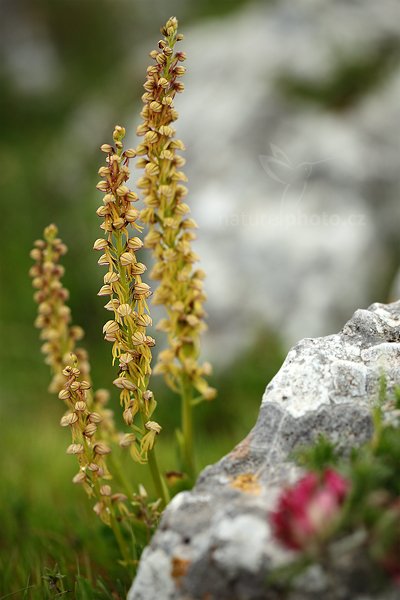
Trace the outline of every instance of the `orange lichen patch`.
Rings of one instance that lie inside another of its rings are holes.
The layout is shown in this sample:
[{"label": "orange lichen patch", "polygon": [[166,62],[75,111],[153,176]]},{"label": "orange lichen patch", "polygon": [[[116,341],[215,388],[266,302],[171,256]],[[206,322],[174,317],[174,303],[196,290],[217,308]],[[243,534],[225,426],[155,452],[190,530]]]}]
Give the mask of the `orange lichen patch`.
[{"label": "orange lichen patch", "polygon": [[172,557],[172,565],[171,574],[172,578],[176,580],[179,584],[181,578],[185,576],[191,563],[191,561],[177,557]]},{"label": "orange lichen patch", "polygon": [[258,480],[257,475],[250,473],[244,473],[235,477],[231,483],[230,482],[231,487],[238,489],[243,492],[258,495],[261,491],[261,486]]}]

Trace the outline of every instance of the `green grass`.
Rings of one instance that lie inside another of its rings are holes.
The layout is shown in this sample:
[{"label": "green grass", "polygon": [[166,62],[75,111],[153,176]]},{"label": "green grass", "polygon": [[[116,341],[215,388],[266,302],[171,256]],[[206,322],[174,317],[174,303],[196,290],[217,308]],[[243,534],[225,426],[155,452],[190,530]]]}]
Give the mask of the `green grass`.
[{"label": "green grass", "polygon": [[[61,580],[62,588],[70,591],[69,597],[86,598],[84,590],[89,584],[93,591],[99,587],[96,581],[103,581],[107,589],[123,599],[130,581],[118,561],[118,553],[111,532],[97,520],[81,490],[71,484],[71,478],[77,467],[65,453],[65,437],[56,424],[58,420],[50,418],[44,411],[37,416],[34,410],[11,422],[5,427],[1,438],[1,461],[2,483],[0,494],[1,533],[0,538],[0,590],[3,595],[14,593],[17,598],[57,598],[57,586],[52,588],[44,578],[58,566],[58,571],[66,577]],[[50,417],[55,417],[55,410],[49,410]],[[112,597],[100,592],[102,598]],[[28,588],[25,593],[17,590]]]}]

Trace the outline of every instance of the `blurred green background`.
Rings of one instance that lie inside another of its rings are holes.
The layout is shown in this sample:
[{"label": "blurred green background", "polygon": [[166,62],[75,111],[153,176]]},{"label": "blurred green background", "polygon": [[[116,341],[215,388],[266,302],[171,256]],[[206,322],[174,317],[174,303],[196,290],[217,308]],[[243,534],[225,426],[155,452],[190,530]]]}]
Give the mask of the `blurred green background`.
[{"label": "blurred green background", "polygon": [[[70,484],[77,467],[73,458],[64,454],[70,434],[57,425],[64,409],[60,401],[46,392],[49,378],[39,350],[38,332],[32,327],[35,311],[28,273],[30,248],[48,222],[56,222],[69,250],[64,262],[66,268],[65,285],[70,290],[73,321],[84,326],[96,387],[109,387],[114,373],[110,363],[110,347],[102,340],[101,327],[106,317],[102,301],[96,295],[102,276],[91,248],[99,232],[95,210],[100,200],[95,188],[98,170],[103,158],[98,147],[109,140],[114,124],[120,122],[122,115],[131,114],[131,122],[121,124],[133,129],[137,120],[147,57],[142,48],[152,49],[159,36],[159,26],[172,14],[178,14],[182,27],[209,17],[220,18],[244,2],[229,0],[200,0],[195,3],[93,0],[3,0],[0,4],[2,61],[0,73],[1,137],[0,145],[1,239],[2,252],[0,277],[1,285],[0,467],[1,471],[0,508],[0,598],[59,598],[59,590],[71,590],[67,597],[88,598],[123,598],[131,581],[117,561],[117,553],[111,533],[96,519],[82,491]],[[199,464],[203,466],[217,459],[243,437],[254,423],[263,389],[282,361],[278,341],[262,331],[256,348],[250,348],[230,370],[214,374],[214,383],[219,389],[219,400],[197,410]],[[158,419],[164,426],[161,454],[164,469],[176,467],[173,445],[174,430],[178,423],[178,403],[157,381]],[[35,71],[26,54],[37,53],[44,70]],[[132,477],[141,480],[140,468],[129,462]]]}]

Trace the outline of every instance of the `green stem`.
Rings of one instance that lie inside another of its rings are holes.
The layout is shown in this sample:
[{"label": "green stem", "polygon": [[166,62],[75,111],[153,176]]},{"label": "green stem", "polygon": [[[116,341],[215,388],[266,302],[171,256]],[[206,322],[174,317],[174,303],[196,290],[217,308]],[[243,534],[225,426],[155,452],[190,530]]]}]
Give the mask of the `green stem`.
[{"label": "green stem", "polygon": [[[117,460],[113,452],[109,455],[109,459],[112,466],[112,470],[116,478],[124,489],[127,495],[130,500],[134,497],[134,491],[130,483],[126,477],[121,467],[121,463]],[[135,545],[136,542],[136,532],[142,534],[146,527],[143,521],[138,518],[134,516],[130,520],[132,537]]]},{"label": "green stem", "polygon": [[113,452],[110,453],[109,458],[112,468],[112,469],[115,474],[117,479],[124,489],[126,494],[131,500],[134,493],[134,491],[124,473],[119,460],[115,456]]},{"label": "green stem", "polygon": [[186,468],[190,477],[194,480],[196,473],[194,453],[193,432],[192,400],[192,388],[185,375],[183,375],[181,389],[181,402],[182,400],[181,409],[182,426],[183,440],[183,456]]},{"label": "green stem", "polygon": [[[133,558],[137,557],[131,557],[125,540],[122,534],[119,523],[114,512],[115,508],[111,507],[110,522],[111,529],[112,529],[120,551],[120,553],[125,563],[128,570],[131,571],[130,566],[132,563]],[[96,479],[93,483],[93,488],[97,499],[101,498],[100,494],[100,490],[99,481]]]},{"label": "green stem", "polygon": [[118,523],[114,515],[111,515],[110,524],[118,544],[120,551],[121,555],[126,565],[128,569],[132,563],[133,558],[130,554],[128,550],[126,542],[122,534]]},{"label": "green stem", "polygon": [[156,491],[159,496],[162,500],[164,508],[167,505],[170,499],[168,490],[165,482],[160,473],[155,452],[155,447],[148,451],[148,463],[151,473]]}]

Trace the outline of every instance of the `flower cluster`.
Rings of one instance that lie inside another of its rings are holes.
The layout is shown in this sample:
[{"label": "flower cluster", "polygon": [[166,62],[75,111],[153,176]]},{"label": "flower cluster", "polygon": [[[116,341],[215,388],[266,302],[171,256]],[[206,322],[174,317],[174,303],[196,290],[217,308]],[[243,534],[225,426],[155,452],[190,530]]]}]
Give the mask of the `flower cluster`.
[{"label": "flower cluster", "polygon": [[57,393],[62,388],[64,381],[61,371],[68,364],[71,352],[75,352],[78,358],[81,371],[84,377],[88,380],[90,368],[86,351],[82,348],[75,348],[75,343],[83,337],[83,329],[78,326],[71,326],[71,312],[66,303],[69,296],[68,290],[63,287],[61,280],[64,274],[64,268],[59,263],[60,258],[67,252],[67,248],[57,236],[58,232],[57,227],[52,224],[44,229],[44,240],[36,240],[30,254],[35,263],[30,270],[33,286],[36,290],[34,298],[38,305],[38,315],[35,321],[35,326],[41,330],[40,336],[43,342],[41,349],[45,357],[45,362],[50,366],[53,376],[49,389],[52,393]]},{"label": "flower cluster", "polygon": [[111,452],[111,448],[105,443],[96,437],[97,429],[102,420],[102,415],[90,410],[90,398],[88,394],[91,384],[81,378],[81,372],[77,367],[77,356],[71,355],[71,364],[65,367],[62,373],[65,379],[63,389],[59,392],[59,396],[67,405],[69,410],[62,418],[60,424],[64,427],[71,427],[72,441],[66,453],[76,455],[79,463],[79,470],[73,479],[74,483],[81,484],[89,496],[95,496],[97,500],[94,510],[106,524],[110,525],[114,509],[114,505],[124,501],[128,498],[121,493],[112,494],[111,486],[105,481],[111,479],[104,457]]},{"label": "flower cluster", "polygon": [[[126,424],[133,427],[135,433],[126,434],[121,442],[123,446],[130,446],[132,457],[139,462],[146,462],[148,451],[152,449],[157,435],[161,429],[161,425],[150,419],[156,406],[153,394],[148,388],[149,379],[151,372],[152,348],[156,342],[146,331],[152,324],[146,300],[151,294],[150,288],[141,278],[147,267],[137,259],[136,253],[144,245],[139,237],[130,235],[130,227],[138,232],[142,229],[138,223],[140,212],[133,206],[139,197],[127,187],[126,183],[130,176],[129,160],[135,156],[135,151],[131,149],[124,150],[122,141],[125,134],[125,128],[116,125],[113,135],[114,145],[105,144],[100,148],[107,154],[106,165],[100,168],[99,173],[102,179],[96,187],[105,194],[97,213],[103,220],[101,227],[104,231],[106,237],[97,239],[94,244],[94,249],[103,252],[97,263],[107,267],[103,285],[97,295],[111,298],[104,307],[114,315],[103,327],[104,338],[113,344],[112,350],[113,360],[119,363],[119,375],[112,383],[120,390],[120,401],[124,409],[123,417]],[[135,419],[137,414],[142,418],[136,424]]]},{"label": "flower cluster", "polygon": [[178,24],[176,18],[171,18],[161,30],[164,36],[150,56],[154,59],[154,64],[147,69],[147,79],[144,85],[145,92],[142,97],[144,105],[141,115],[144,122],[137,128],[137,134],[143,137],[143,142],[135,149],[139,159],[137,165],[144,170],[144,175],[136,184],[143,191],[145,207],[141,214],[143,221],[149,225],[149,232],[145,238],[145,246],[152,249],[155,263],[150,276],[160,282],[152,301],[166,307],[168,317],[161,320],[157,328],[167,333],[170,346],[159,354],[156,371],[163,374],[166,381],[173,390],[180,392],[184,386],[194,387],[203,399],[211,400],[217,394],[204,377],[210,374],[211,368],[209,363],[199,365],[199,336],[205,328],[205,313],[203,305],[206,297],[203,288],[204,272],[194,267],[198,257],[191,247],[195,236],[194,230],[197,226],[194,220],[189,217],[190,208],[184,201],[188,189],[183,185],[187,178],[180,169],[185,163],[185,159],[176,152],[184,150],[184,143],[175,137],[175,130],[172,125],[179,115],[174,107],[175,95],[183,91],[184,86],[180,79],[186,70],[181,64],[186,58],[183,52],[174,50],[174,45],[184,37],[177,32]]},{"label": "flower cluster", "polygon": [[271,514],[271,522],[277,539],[288,548],[294,550],[305,550],[316,547],[330,533],[336,522],[349,488],[347,481],[338,473],[331,469],[326,469],[321,477],[313,472],[307,474],[292,487],[285,490],[280,497],[276,511]]},{"label": "flower cluster", "polygon": [[[104,499],[107,490],[111,490],[110,485],[100,485],[101,480],[110,478],[105,462],[104,456],[111,451],[105,441],[115,436],[115,432],[112,412],[106,408],[109,394],[107,390],[99,389],[93,394],[90,376],[90,367],[87,352],[82,348],[75,348],[76,341],[83,337],[83,331],[80,327],[71,325],[71,312],[66,303],[68,292],[62,285],[61,280],[65,270],[59,263],[60,258],[66,253],[67,248],[57,236],[57,229],[55,225],[49,225],[44,232],[44,240],[37,240],[30,256],[36,261],[30,271],[36,291],[35,299],[38,303],[38,316],[35,323],[41,330],[41,337],[44,341],[42,350],[46,357],[46,363],[52,368],[53,377],[49,389],[67,404],[68,411],[62,418],[60,424],[71,429],[72,441],[66,453],[77,455],[80,469],[72,482],[82,484],[89,496],[95,495],[98,499],[95,509],[104,522],[109,522],[110,517],[109,502],[123,499],[121,495],[112,496],[110,501]],[[101,423],[101,432],[97,431]]]}]

